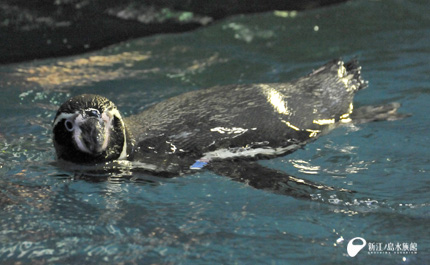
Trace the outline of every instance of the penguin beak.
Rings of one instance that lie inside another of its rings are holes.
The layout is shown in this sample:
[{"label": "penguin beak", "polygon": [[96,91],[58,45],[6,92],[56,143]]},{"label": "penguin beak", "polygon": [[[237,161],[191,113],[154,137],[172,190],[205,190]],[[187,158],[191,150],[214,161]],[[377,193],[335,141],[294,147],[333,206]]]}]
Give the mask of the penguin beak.
[{"label": "penguin beak", "polygon": [[101,120],[92,117],[87,119],[79,126],[81,131],[80,137],[78,137],[78,141],[82,141],[82,142],[89,152],[94,154],[102,152],[106,148],[108,140],[108,133],[106,129],[105,123]]},{"label": "penguin beak", "polygon": [[111,122],[113,120],[109,116],[104,113],[101,115],[89,115],[85,113],[82,113],[77,115],[74,121],[74,126],[73,137],[76,144],[79,149],[84,152],[91,154],[99,154],[104,151],[107,147],[109,142]]}]

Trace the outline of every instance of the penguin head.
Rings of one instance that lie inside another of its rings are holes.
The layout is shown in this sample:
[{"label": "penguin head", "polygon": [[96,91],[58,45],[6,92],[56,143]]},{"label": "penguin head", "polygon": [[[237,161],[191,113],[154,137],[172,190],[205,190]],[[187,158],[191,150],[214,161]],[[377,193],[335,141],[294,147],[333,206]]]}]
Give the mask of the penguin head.
[{"label": "penguin head", "polygon": [[72,98],[63,103],[57,112],[53,124],[53,140],[58,159],[74,163],[83,164],[92,164],[106,162],[113,160],[127,158],[128,141],[126,127],[122,118],[115,104],[106,98],[98,95],[83,94]]}]

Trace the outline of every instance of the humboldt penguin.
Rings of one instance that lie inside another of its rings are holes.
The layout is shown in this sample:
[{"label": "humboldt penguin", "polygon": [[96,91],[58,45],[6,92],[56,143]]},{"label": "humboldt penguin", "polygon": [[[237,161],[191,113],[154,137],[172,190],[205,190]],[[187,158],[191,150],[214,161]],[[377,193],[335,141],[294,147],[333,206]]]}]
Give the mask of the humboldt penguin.
[{"label": "humboldt penguin", "polygon": [[285,83],[227,85],[194,91],[170,98],[146,109],[142,113],[124,118],[113,102],[102,96],[86,94],[76,96],[63,103],[56,114],[53,124],[53,141],[58,159],[78,164],[92,165],[121,160],[131,161],[132,167],[142,169],[152,174],[168,176],[176,176],[200,170],[210,170],[257,188],[300,197],[309,197],[308,193],[303,193],[302,187],[314,190],[336,190],[334,188],[291,176],[283,172],[261,166],[257,161],[286,155],[300,148],[343,123],[397,119],[403,116],[395,112],[400,106],[396,103],[375,107],[363,107],[354,111],[353,104],[354,94],[368,85],[361,77],[361,68],[355,59],[345,63],[341,60],[334,60],[313,71],[309,74],[294,81]]}]

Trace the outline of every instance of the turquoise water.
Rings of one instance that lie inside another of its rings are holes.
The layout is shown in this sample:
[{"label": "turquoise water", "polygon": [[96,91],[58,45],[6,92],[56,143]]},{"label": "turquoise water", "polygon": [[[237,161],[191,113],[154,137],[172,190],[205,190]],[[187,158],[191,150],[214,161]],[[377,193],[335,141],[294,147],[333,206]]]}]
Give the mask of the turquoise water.
[{"label": "turquoise water", "polygon": [[[275,12],[233,17],[197,31],[175,35],[163,35],[126,42],[95,52],[78,56],[0,66],[0,226],[0,264],[299,264],[425,264],[430,262],[430,207],[429,194],[430,156],[428,106],[430,91],[430,4],[425,1],[392,1],[354,1],[328,8],[296,13]],[[298,177],[357,191],[352,198],[327,198],[314,194],[315,200],[300,200],[255,189],[206,171],[171,179],[166,179],[136,174],[124,179],[114,174],[106,181],[84,178],[77,174],[65,171],[56,166],[50,128],[56,109],[68,97],[82,93],[97,93],[112,99],[126,116],[136,113],[157,102],[188,91],[220,84],[274,82],[287,81],[305,74],[327,61],[339,57],[349,59],[357,56],[363,67],[363,77],[369,81],[369,88],[357,94],[355,106],[396,102],[402,103],[401,112],[413,114],[408,119],[342,127],[288,156],[261,162],[267,166],[282,170]],[[370,243],[417,244],[417,253],[385,253],[369,254],[367,245],[355,258],[347,256],[348,240],[360,236]]]}]

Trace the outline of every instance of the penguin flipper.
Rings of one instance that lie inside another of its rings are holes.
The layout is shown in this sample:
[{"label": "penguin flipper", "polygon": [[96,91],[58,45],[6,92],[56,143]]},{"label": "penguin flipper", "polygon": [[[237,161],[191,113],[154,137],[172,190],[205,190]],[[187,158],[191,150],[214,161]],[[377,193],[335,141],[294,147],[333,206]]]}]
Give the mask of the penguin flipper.
[{"label": "penguin flipper", "polygon": [[316,192],[327,191],[355,193],[353,191],[345,189],[340,189],[313,182],[295,177],[278,170],[268,168],[261,165],[255,161],[246,161],[242,160],[238,161],[228,160],[222,160],[218,161],[212,161],[205,167],[217,174],[229,177],[233,180],[247,184],[252,187],[259,189],[266,190],[276,193],[290,196],[302,199],[310,199],[312,198],[311,194],[315,194]]},{"label": "penguin flipper", "polygon": [[358,124],[376,121],[390,121],[402,119],[411,116],[410,114],[404,114],[396,112],[400,108],[401,104],[397,102],[393,102],[388,104],[383,105],[371,106],[365,106],[354,109],[350,117],[353,123]]}]

